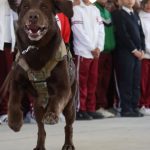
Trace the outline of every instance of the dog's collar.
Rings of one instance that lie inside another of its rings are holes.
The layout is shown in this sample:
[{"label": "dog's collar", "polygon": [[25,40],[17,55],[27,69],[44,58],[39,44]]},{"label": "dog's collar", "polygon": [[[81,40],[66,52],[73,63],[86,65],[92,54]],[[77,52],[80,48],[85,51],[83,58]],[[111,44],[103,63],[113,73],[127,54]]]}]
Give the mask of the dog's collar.
[{"label": "dog's collar", "polygon": [[33,45],[29,45],[27,48],[27,49],[24,50],[20,53],[23,55],[27,53],[32,50],[38,50],[39,48]]}]

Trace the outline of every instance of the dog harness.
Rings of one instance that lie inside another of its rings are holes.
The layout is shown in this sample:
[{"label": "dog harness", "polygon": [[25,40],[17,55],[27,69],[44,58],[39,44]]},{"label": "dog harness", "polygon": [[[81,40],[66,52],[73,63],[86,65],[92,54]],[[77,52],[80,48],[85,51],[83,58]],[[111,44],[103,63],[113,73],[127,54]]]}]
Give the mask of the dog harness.
[{"label": "dog harness", "polygon": [[[49,60],[47,63],[41,70],[37,71],[34,70],[30,68],[23,57],[22,58],[19,51],[16,56],[16,60],[15,60],[19,66],[21,66],[27,73],[29,79],[34,87],[37,91],[41,105],[45,108],[47,106],[49,97],[49,93],[48,92],[46,79],[51,76],[51,73],[52,71],[58,63],[60,61],[62,61],[67,54],[66,46],[65,45],[63,41],[62,41],[60,45],[59,49],[56,54],[54,59]],[[29,49],[34,47],[33,46],[29,46],[26,51],[25,49],[23,52],[27,52],[31,50]]]}]

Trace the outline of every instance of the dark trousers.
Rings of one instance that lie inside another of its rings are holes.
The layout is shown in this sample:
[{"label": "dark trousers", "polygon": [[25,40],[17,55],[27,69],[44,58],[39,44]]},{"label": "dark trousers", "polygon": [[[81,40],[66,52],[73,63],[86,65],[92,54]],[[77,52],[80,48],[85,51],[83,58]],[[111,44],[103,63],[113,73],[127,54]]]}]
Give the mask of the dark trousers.
[{"label": "dark trousers", "polygon": [[[5,44],[5,46],[4,51],[0,51],[0,89],[8,73],[11,68],[13,60],[13,53],[11,53],[11,48],[10,50],[11,45],[9,44]],[[6,97],[4,98],[3,98],[1,103],[0,106],[0,115],[5,114],[7,114],[7,106],[8,98]]]},{"label": "dark trousers", "polygon": [[[102,107],[103,108],[108,108],[108,92],[110,91],[108,91],[110,87],[110,80],[112,79],[111,77],[113,73],[112,68],[113,65],[112,60],[112,54],[110,53],[103,53],[103,51],[100,55],[99,59],[98,70],[98,79],[96,93],[96,109],[98,109]],[[110,98],[112,96],[110,92],[109,94]]]},{"label": "dark trousers", "polygon": [[131,53],[127,51],[129,50],[120,50],[116,52],[115,57],[115,68],[117,79],[118,87],[119,91],[118,96],[119,94],[121,104],[121,108],[122,112],[132,111],[132,110],[137,108],[140,96],[140,88],[141,70],[141,62]]}]

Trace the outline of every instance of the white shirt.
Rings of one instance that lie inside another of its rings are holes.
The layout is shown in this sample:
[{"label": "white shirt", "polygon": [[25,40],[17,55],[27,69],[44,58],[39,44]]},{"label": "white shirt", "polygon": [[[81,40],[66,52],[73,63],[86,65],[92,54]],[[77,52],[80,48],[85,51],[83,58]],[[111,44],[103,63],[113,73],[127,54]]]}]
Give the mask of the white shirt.
[{"label": "white shirt", "polygon": [[145,11],[140,11],[139,15],[141,20],[143,30],[145,37],[145,56],[143,57],[150,59],[150,13],[144,12]]},{"label": "white shirt", "polygon": [[81,1],[80,5],[77,5],[73,7],[74,15],[71,20],[72,23],[73,39],[74,50],[75,54],[86,58],[93,58],[93,56],[91,52],[92,51],[96,48],[99,48],[101,52],[102,51],[104,47],[104,40],[105,36],[104,27],[99,11],[95,6],[91,4],[87,6]]},{"label": "white shirt", "polygon": [[0,0],[0,50],[4,50],[4,44],[5,42],[10,43],[12,43],[12,51],[14,51],[15,42],[16,42],[15,36],[14,25],[13,23],[15,22],[13,21],[17,19],[17,14],[10,9],[8,2],[8,0]]},{"label": "white shirt", "polygon": [[134,12],[133,9],[130,9],[124,6],[122,6],[122,9],[126,11],[127,13],[131,15],[130,13],[132,12],[133,13]]}]

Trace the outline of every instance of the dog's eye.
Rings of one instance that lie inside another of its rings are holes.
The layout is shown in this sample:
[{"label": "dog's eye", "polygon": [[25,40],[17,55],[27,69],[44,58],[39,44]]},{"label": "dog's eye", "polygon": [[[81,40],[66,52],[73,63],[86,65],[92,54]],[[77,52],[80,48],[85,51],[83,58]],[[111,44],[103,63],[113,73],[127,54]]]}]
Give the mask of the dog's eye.
[{"label": "dog's eye", "polygon": [[43,4],[41,4],[41,7],[43,10],[48,9],[47,5]]},{"label": "dog's eye", "polygon": [[27,10],[28,8],[29,10],[29,5],[24,5],[23,8]]}]

